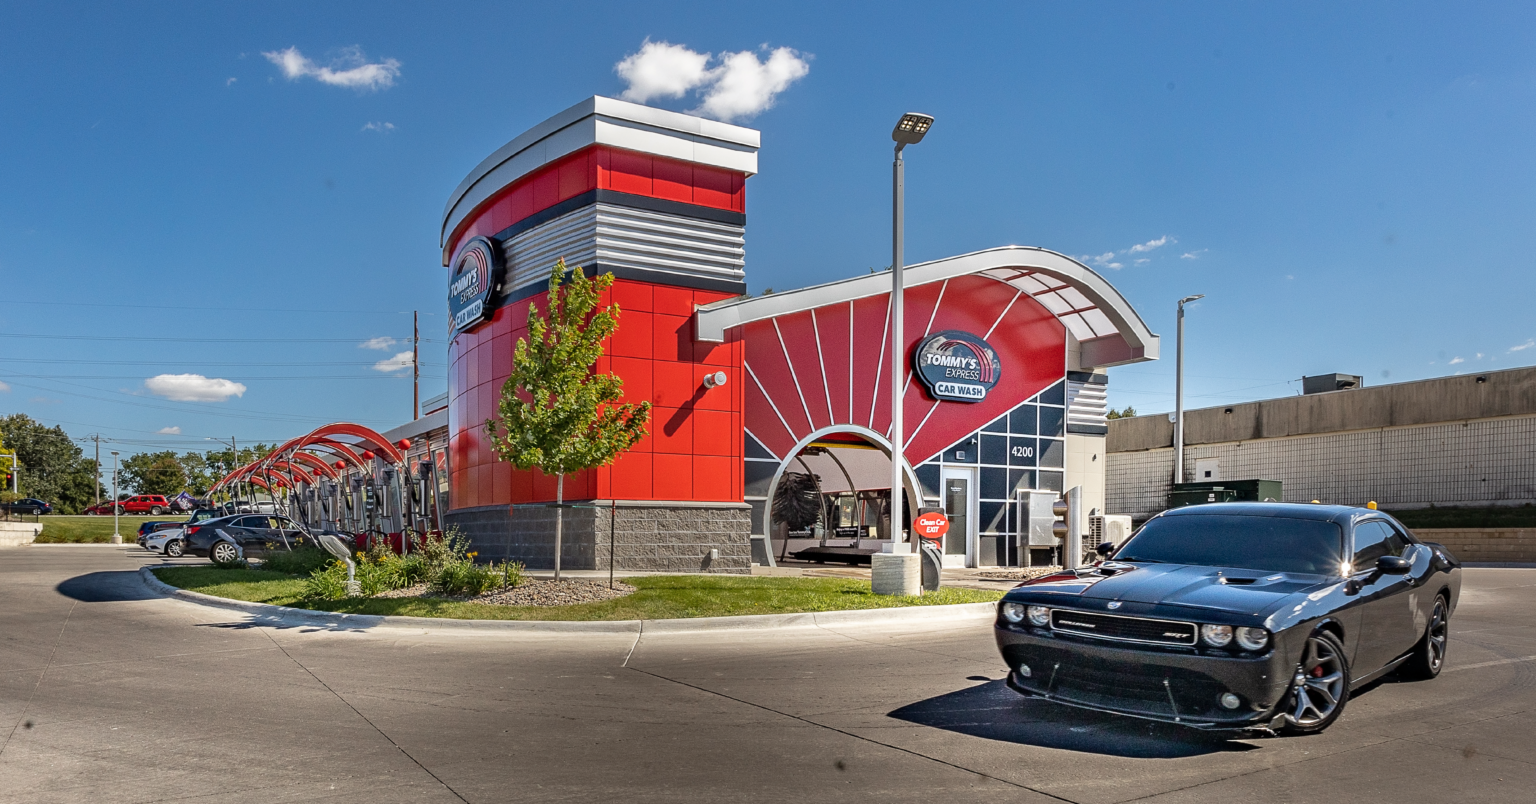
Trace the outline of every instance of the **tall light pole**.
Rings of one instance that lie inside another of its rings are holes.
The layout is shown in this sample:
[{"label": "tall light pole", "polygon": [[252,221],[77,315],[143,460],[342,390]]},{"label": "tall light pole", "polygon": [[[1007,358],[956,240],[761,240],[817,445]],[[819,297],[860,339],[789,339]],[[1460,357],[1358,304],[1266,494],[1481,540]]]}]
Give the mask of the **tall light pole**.
[{"label": "tall light pole", "polygon": [[114,532],[111,538],[111,544],[122,544],[122,539],[119,529],[119,513],[120,507],[118,503],[118,451],[112,451],[111,454],[114,460],[113,485],[113,495],[112,500],[113,504]]},{"label": "tall light pole", "polygon": [[1184,336],[1184,304],[1204,298],[1204,294],[1186,296],[1178,301],[1176,336],[1176,408],[1175,415],[1173,484],[1183,483],[1184,416],[1183,395]]},{"label": "tall light pole", "polygon": [[908,112],[901,117],[892,132],[892,138],[895,143],[893,169],[893,226],[891,352],[891,460],[890,527],[893,544],[904,543],[903,515],[904,489],[903,477],[904,453],[903,425],[904,335],[903,237],[904,227],[904,166],[902,154],[905,147],[922,141],[935,119],[930,115]]}]

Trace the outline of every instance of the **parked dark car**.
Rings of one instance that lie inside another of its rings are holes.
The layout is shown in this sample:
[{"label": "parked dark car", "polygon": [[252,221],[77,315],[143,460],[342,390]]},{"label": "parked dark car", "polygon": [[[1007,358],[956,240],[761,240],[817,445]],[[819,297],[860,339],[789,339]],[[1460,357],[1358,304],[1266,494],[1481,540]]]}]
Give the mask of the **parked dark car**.
[{"label": "parked dark car", "polygon": [[[176,529],[180,530],[195,524],[220,516],[220,512],[215,509],[204,508],[193,511],[189,517],[183,520],[169,521],[149,521],[141,524],[138,531],[137,544],[150,550],[149,540],[154,534],[169,530]],[[185,544],[180,534],[176,534],[177,545],[173,546],[168,543],[164,543],[163,548],[168,555],[179,556]]]},{"label": "parked dark car", "polygon": [[1421,542],[1396,520],[1380,511],[1351,507],[1276,503],[1229,503],[1176,508],[1152,518],[1123,545],[1102,550],[1110,558],[1093,566],[1037,578],[1010,590],[999,604],[995,632],[1013,690],[1064,704],[1205,729],[1267,730],[1293,734],[1320,732],[1340,717],[1352,691],[1393,671],[1417,679],[1434,678],[1444,665],[1450,618],[1457,604],[1461,583],[1460,563],[1441,545]]},{"label": "parked dark car", "polygon": [[0,509],[8,513],[15,513],[39,515],[53,513],[53,508],[50,503],[37,498],[23,498],[13,502],[0,504]]},{"label": "parked dark car", "polygon": [[185,530],[184,552],[222,562],[232,561],[247,555],[259,555],[272,548],[282,549],[285,542],[291,545],[304,534],[298,526],[286,517],[268,514],[239,514],[206,520],[189,526]]}]

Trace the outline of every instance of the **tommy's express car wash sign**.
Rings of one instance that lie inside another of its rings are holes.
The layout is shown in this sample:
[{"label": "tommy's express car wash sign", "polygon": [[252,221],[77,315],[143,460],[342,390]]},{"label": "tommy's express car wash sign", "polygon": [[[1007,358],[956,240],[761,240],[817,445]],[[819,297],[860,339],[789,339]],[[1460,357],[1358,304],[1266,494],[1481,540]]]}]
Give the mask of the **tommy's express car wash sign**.
[{"label": "tommy's express car wash sign", "polygon": [[968,402],[981,402],[997,383],[1001,373],[1001,365],[996,352],[985,340],[966,332],[950,330],[933,334],[924,339],[915,354],[916,370],[935,399]]},{"label": "tommy's express car wash sign", "polygon": [[452,318],[451,331],[455,333],[473,328],[488,318],[494,311],[490,304],[493,294],[499,289],[502,279],[502,264],[499,253],[494,243],[484,237],[475,237],[462,247],[455,261],[449,289],[449,311]]}]

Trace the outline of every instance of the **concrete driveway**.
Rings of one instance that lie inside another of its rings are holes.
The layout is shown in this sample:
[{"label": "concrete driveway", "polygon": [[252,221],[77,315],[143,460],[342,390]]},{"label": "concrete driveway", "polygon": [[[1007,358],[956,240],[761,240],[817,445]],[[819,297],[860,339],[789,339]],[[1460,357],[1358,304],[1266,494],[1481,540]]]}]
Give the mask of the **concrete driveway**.
[{"label": "concrete driveway", "polygon": [[271,627],[230,612],[157,597],[143,588],[133,570],[159,560],[132,546],[36,546],[0,551],[0,802],[573,801],[790,801],[1091,802],[1153,801],[1502,802],[1536,800],[1536,569],[1471,569],[1453,628],[1449,667],[1434,683],[1381,683],[1352,700],[1342,720],[1319,737],[1216,741],[1183,730],[1023,701],[1001,686],[1002,669],[987,627],[802,628],[744,634],[423,636],[407,631],[340,632],[311,627]]}]

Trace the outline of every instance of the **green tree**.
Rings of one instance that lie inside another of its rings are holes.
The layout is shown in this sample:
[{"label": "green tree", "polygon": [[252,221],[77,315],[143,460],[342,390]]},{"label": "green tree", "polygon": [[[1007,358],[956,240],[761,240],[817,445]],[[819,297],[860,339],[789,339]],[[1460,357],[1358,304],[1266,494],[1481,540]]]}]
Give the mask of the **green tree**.
[{"label": "green tree", "polygon": [[[563,258],[552,268],[548,284],[547,317],[531,304],[528,313],[528,335],[515,346],[512,371],[502,389],[496,418],[486,420],[485,427],[498,458],[526,471],[532,467],[557,477],[557,506],[563,506],[563,483],[565,474],[605,465],[645,436],[651,403],[621,404],[623,381],[617,376],[595,371],[596,362],[603,352],[603,342],[617,331],[620,308],[614,304],[598,309],[601,296],[615,281],[610,272],[589,280],[580,267],[570,271],[570,283],[562,290],[561,282],[567,271]],[[558,581],[563,527],[563,507],[557,507],[555,542],[555,576]]]},{"label": "green tree", "polygon": [[1107,411],[1106,418],[1109,419],[1130,418],[1138,415],[1134,407],[1128,406],[1122,410],[1118,410],[1111,408]]},{"label": "green tree", "polygon": [[170,496],[178,495],[186,486],[187,476],[175,452],[169,451],[135,454],[123,460],[120,476],[120,485],[125,485],[140,494],[156,494]]},{"label": "green tree", "polygon": [[77,513],[92,504],[99,487],[94,462],[84,457],[82,449],[58,426],[50,428],[24,414],[18,413],[0,418],[0,435],[8,449],[15,449],[20,466],[19,487],[20,494],[52,502],[59,513]]}]

